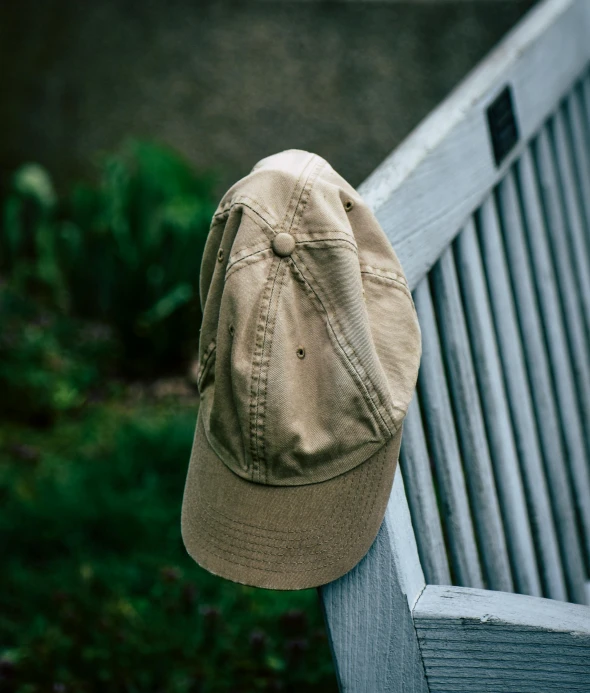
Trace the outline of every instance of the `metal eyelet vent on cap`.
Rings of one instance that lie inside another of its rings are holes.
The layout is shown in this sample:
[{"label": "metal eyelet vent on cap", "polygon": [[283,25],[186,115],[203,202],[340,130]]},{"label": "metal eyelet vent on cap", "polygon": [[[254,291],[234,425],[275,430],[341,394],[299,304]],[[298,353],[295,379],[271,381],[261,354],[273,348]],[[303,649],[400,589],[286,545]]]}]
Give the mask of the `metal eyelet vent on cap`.
[{"label": "metal eyelet vent on cap", "polygon": [[218,262],[222,262],[224,258],[224,250],[220,248],[217,255]]},{"label": "metal eyelet vent on cap", "polygon": [[272,240],[272,248],[275,254],[281,257],[285,257],[290,256],[295,248],[295,239],[290,233],[280,232]]},{"label": "metal eyelet vent on cap", "polygon": [[301,346],[297,348],[296,353],[297,357],[301,359],[303,359],[305,356],[305,349]]},{"label": "metal eyelet vent on cap", "polygon": [[348,212],[349,211],[353,208],[354,204],[352,200],[347,200],[344,206],[346,211]]}]

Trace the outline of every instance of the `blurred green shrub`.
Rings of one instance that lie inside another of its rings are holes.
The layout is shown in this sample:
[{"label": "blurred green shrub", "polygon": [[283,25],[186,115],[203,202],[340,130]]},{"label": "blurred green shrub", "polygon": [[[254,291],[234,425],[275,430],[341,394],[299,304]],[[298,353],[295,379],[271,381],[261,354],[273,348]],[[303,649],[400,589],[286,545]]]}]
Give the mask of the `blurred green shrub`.
[{"label": "blurred green shrub", "polygon": [[86,408],[76,421],[65,417],[50,431],[0,427],[0,566],[0,689],[5,693],[217,693],[265,691],[336,693],[337,689],[317,596],[313,590],[290,593],[257,590],[225,581],[202,570],[187,555],[180,538],[180,504],[196,415],[194,406],[135,404],[116,400]]},{"label": "blurred green shrub", "polygon": [[105,390],[104,376],[111,370],[117,351],[111,332],[102,325],[63,317],[50,311],[5,283],[0,285],[0,418],[16,419],[37,425],[51,424],[57,414],[80,408],[93,391],[97,393]]},{"label": "blurred green shrub", "polygon": [[120,342],[120,369],[125,375],[147,377],[182,371],[194,354],[200,322],[198,294],[199,268],[214,206],[211,178],[196,175],[187,163],[172,151],[154,144],[134,141],[128,143],[118,152],[103,159],[97,185],[78,184],[65,199],[58,201],[48,174],[37,164],[26,164],[16,171],[3,206],[3,230],[0,236],[0,269],[19,290],[66,314],[102,322],[111,326]]}]

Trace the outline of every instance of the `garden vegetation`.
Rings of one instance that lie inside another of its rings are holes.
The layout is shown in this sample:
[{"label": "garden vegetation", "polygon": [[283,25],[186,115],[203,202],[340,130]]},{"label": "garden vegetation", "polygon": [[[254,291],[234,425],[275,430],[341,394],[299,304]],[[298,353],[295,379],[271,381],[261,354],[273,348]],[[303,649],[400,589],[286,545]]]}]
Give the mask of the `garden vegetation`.
[{"label": "garden vegetation", "polygon": [[265,691],[337,691],[316,591],[285,593],[258,590],[224,581],[200,569],[187,555],[180,538],[180,505],[198,406],[190,375],[199,333],[198,271],[214,205],[211,177],[197,175],[177,153],[151,143],[130,142],[101,162],[96,183],[75,185],[66,195],[57,197],[49,174],[37,164],[26,164],[15,172],[3,197],[0,242],[0,689],[4,693],[207,693]]}]

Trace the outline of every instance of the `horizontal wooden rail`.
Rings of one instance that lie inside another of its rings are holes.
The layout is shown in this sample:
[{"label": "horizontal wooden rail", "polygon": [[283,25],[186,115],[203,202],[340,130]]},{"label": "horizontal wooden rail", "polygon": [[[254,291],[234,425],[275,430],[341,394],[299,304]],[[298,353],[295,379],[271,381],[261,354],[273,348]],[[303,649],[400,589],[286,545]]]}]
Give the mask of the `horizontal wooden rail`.
[{"label": "horizontal wooden rail", "polygon": [[504,693],[590,692],[590,607],[534,597],[467,588],[428,585],[415,605],[413,615],[426,672],[430,693],[462,693],[468,691]]}]

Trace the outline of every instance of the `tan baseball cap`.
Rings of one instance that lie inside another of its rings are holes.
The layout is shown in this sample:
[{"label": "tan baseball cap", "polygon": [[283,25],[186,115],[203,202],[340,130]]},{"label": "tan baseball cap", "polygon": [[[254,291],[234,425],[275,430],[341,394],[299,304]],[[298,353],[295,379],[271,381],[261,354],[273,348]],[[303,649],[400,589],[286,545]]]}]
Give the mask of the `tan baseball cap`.
[{"label": "tan baseball cap", "polygon": [[384,517],[400,449],[403,421],[415,387],[421,352],[420,332],[412,298],[399,262],[379,224],[358,193],[320,156],[300,150],[288,150],[262,160],[225,194],[213,218],[201,268],[201,300],[203,311],[197,378],[201,401],[182,507],[182,536],[189,554],[208,571],[243,584],[275,589],[301,589],[325,584],[348,572],[368,552]]}]

